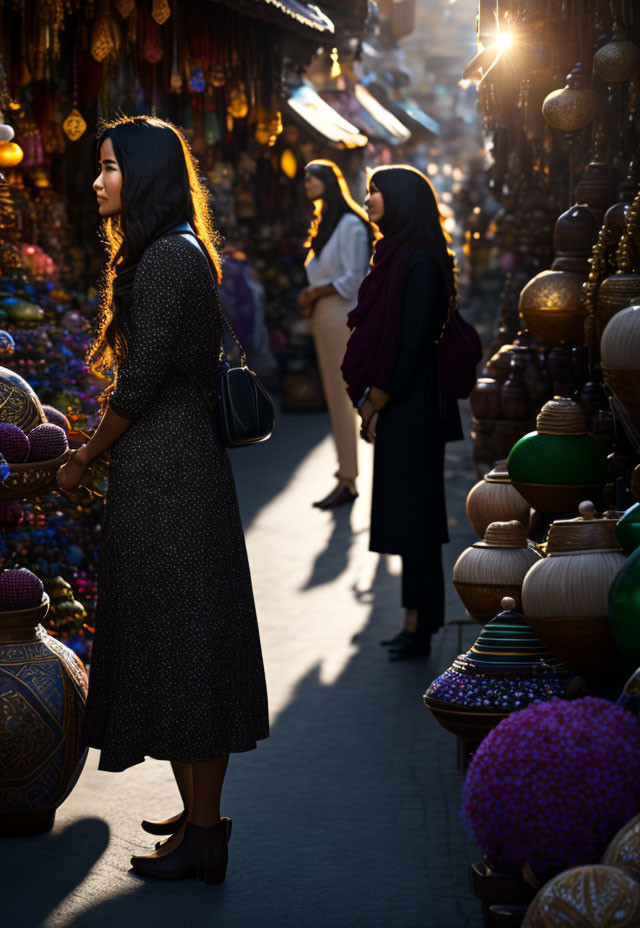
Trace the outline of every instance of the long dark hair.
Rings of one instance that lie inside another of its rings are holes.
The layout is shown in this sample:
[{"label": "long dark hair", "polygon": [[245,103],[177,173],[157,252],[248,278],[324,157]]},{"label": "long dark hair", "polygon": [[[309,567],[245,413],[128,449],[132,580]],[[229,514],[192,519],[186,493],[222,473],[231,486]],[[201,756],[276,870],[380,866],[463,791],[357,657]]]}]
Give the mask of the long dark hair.
[{"label": "long dark hair", "polygon": [[342,216],[351,212],[365,224],[371,245],[374,239],[375,233],[366,213],[355,201],[351,195],[346,181],[339,167],[333,161],[318,159],[308,163],[304,170],[323,182],[325,189],[321,199],[314,202],[314,215],[308,230],[308,237],[304,244],[309,250],[307,261],[314,257],[318,257],[333,233]]},{"label": "long dark hair", "polygon": [[192,154],[182,133],[169,122],[148,116],[120,118],[102,125],[98,137],[98,154],[102,144],[107,138],[111,140],[123,180],[121,193],[122,209],[120,214],[106,219],[103,225],[103,235],[108,254],[108,263],[105,271],[101,306],[95,339],[89,349],[87,361],[96,372],[115,370],[119,362],[126,354],[126,340],[122,326],[131,305],[133,283],[137,266],[146,248],[157,238],[174,227],[188,221],[205,246],[221,280],[221,262],[215,243],[208,193],[198,178]]},{"label": "long dark hair", "polygon": [[376,169],[368,175],[368,188],[373,182],[382,195],[384,203],[384,214],[378,225],[385,241],[391,240],[398,244],[414,240],[417,247],[423,247],[433,254],[441,268],[446,284],[449,296],[455,298],[457,290],[455,255],[450,247],[451,240],[444,226],[444,218],[440,211],[435,191],[429,179],[417,169],[407,165],[395,165]]}]

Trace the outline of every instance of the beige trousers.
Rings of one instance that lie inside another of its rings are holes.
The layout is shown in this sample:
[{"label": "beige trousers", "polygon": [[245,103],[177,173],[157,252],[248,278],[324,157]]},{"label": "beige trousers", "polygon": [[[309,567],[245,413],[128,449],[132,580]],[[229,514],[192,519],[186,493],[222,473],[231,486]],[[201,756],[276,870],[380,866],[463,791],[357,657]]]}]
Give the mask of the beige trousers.
[{"label": "beige trousers", "polygon": [[338,459],[337,478],[347,480],[355,479],[358,474],[357,452],[358,432],[357,415],[346,390],[346,386],[342,376],[341,367],[350,333],[346,322],[350,304],[336,294],[318,300],[310,320],[313,333],[321,378],[329,411],[332,431],[336,446]]}]

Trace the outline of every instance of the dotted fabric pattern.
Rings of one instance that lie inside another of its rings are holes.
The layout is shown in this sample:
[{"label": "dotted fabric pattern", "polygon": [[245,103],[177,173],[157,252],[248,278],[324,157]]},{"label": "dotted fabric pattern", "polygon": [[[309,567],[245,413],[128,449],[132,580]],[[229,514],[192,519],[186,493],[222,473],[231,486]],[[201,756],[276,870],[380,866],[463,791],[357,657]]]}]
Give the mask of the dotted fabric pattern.
[{"label": "dotted fabric pattern", "polygon": [[105,520],[99,559],[98,602],[88,701],[91,746],[101,748],[100,768],[117,772],[151,757],[185,763],[204,761],[232,752],[248,751],[268,735],[267,695],[250,575],[232,471],[216,425],[197,386],[188,377],[193,373],[207,388],[214,385],[220,335],[216,290],[205,257],[187,240],[171,235],[148,247],[138,266],[126,329],[127,357],[121,362],[111,405],[120,415],[135,420],[112,447]]},{"label": "dotted fabric pattern", "polygon": [[526,435],[515,444],[508,457],[508,472],[512,481],[523,483],[575,485],[604,483],[606,476],[606,450],[599,442],[587,435],[566,436],[541,434],[533,432]]}]

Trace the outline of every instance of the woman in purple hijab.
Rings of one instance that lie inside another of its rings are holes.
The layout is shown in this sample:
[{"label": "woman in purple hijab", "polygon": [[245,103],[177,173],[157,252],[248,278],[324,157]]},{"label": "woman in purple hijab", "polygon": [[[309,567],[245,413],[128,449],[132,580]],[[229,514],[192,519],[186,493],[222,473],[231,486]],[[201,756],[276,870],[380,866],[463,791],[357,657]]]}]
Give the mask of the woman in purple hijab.
[{"label": "woman in purple hijab", "polygon": [[341,368],[350,398],[362,416],[364,438],[375,440],[370,549],[382,553],[402,555],[402,606],[406,610],[403,630],[383,643],[389,647],[392,661],[427,656],[430,652],[430,638],[444,623],[444,583],[441,547],[448,538],[443,472],[445,442],[463,438],[457,404],[446,396],[438,379],[437,344],[456,298],[455,264],[432,185],[422,173],[406,165],[376,169],[370,176],[365,207],[382,234],[375,247],[373,266],[360,288],[357,305],[347,318],[352,332]]}]

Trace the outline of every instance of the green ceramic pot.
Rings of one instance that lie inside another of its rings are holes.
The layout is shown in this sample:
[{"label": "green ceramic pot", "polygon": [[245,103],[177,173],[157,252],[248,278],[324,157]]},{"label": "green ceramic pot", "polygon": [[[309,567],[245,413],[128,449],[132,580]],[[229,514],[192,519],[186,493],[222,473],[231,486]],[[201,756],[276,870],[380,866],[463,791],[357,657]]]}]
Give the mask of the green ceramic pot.
[{"label": "green ceramic pot", "polygon": [[531,432],[526,435],[515,444],[508,457],[507,468],[512,482],[554,485],[583,485],[604,484],[606,477],[606,448],[588,435],[554,435]]},{"label": "green ceramic pot", "polygon": [[625,555],[630,556],[640,545],[640,503],[636,503],[625,512],[618,522],[616,528],[616,535]]},{"label": "green ceramic pot", "polygon": [[640,547],[638,547],[630,557],[612,584],[609,595],[609,616],[611,629],[620,651],[629,664],[639,665],[640,661]]}]

